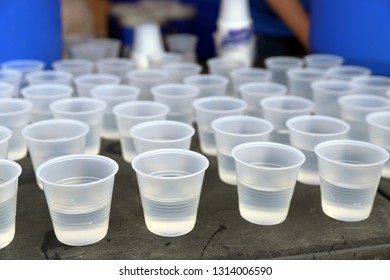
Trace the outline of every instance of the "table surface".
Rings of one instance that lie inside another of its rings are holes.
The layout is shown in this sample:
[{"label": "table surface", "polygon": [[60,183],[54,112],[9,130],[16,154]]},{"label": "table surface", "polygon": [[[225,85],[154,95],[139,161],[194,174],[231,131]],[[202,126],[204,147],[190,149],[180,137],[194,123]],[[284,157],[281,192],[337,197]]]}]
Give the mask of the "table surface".
[{"label": "table surface", "polygon": [[[37,187],[31,161],[28,156],[19,161],[23,169],[19,182],[15,238],[8,246],[0,250],[0,259],[21,260],[48,259],[81,259],[86,260],[133,259],[141,260],[154,259],[176,260],[241,259],[390,259],[390,180],[382,178],[370,217],[362,222],[342,222],[326,216],[321,209],[319,186],[311,186],[297,183],[287,218],[283,223],[271,226],[255,225],[243,219],[239,213],[236,187],[225,184],[219,179],[217,169],[217,159],[209,156],[210,165],[206,172],[198,212],[197,221],[193,230],[184,236],[176,237],[162,237],[149,232],[145,225],[140,197],[135,173],[129,164],[122,159],[119,142],[102,140],[101,153],[117,161],[120,167],[115,179],[108,234],[104,239],[92,245],[77,247],[68,246],[59,242],[55,236],[43,191]],[[192,141],[191,149],[200,152],[198,138],[196,134]]]}]

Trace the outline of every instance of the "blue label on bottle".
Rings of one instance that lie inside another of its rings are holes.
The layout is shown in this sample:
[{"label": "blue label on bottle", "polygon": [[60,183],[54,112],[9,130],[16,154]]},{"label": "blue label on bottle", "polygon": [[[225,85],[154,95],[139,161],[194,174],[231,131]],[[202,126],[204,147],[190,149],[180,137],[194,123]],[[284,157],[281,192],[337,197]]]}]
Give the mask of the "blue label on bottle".
[{"label": "blue label on bottle", "polygon": [[249,44],[253,35],[253,33],[252,28],[248,27],[248,28],[237,29],[233,30],[229,30],[222,39],[221,46],[225,49],[232,49],[245,45]]}]

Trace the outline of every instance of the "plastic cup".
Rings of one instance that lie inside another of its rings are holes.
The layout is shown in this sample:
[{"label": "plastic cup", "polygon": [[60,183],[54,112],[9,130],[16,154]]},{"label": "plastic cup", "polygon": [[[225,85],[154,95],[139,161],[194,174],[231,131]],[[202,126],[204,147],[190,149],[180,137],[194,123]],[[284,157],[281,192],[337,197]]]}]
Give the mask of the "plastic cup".
[{"label": "plastic cup", "polygon": [[59,60],[52,63],[52,67],[56,70],[63,71],[71,73],[75,77],[76,77],[87,74],[91,74],[93,71],[94,67],[94,63],[88,60],[80,59],[62,59],[64,60]]},{"label": "plastic cup", "polygon": [[112,110],[115,116],[120,137],[120,142],[121,146],[122,156],[125,161],[130,163],[136,155],[136,152],[133,138],[130,133],[130,129],[137,124],[149,121],[160,120],[165,120],[169,112],[169,107],[164,104],[152,101],[132,101],[126,102],[114,106]]},{"label": "plastic cup", "polygon": [[71,97],[73,92],[73,88],[67,85],[55,84],[34,84],[36,85],[31,85],[24,88],[21,91],[22,96],[27,100],[29,100],[33,105],[30,118],[30,122],[35,122],[48,119],[52,119],[53,115],[49,107],[52,102],[62,99]]},{"label": "plastic cup", "polygon": [[14,238],[15,234],[17,199],[18,183],[18,179],[22,172],[21,166],[17,163],[13,161],[5,159],[0,159],[0,249],[4,248],[12,242]]},{"label": "plastic cup", "polygon": [[145,221],[148,230],[157,235],[169,237],[181,236],[189,232],[193,229],[196,222],[197,212],[205,171],[209,165],[208,159],[203,155],[193,151],[180,149],[159,149],[143,153],[134,158],[131,164],[136,173],[141,198]]},{"label": "plastic cup", "polygon": [[341,56],[332,54],[314,53],[315,54],[311,54],[304,56],[304,60],[307,67],[318,68],[323,69],[327,69],[331,67],[342,65],[344,62],[344,58]]},{"label": "plastic cup", "polygon": [[178,53],[172,52],[164,52],[162,53],[156,54],[152,54],[148,56],[149,66],[149,68],[156,69],[157,69],[161,68],[164,64],[168,63],[177,62],[182,62],[183,60],[183,55]]},{"label": "plastic cup", "polygon": [[389,155],[387,151],[379,146],[367,142],[350,140],[333,140],[320,143],[315,148],[315,152],[318,158],[319,173],[321,178],[321,200],[322,208],[325,214],[337,220],[353,222],[356,221],[361,221],[369,217],[372,209],[374,200],[385,162],[389,159]]},{"label": "plastic cup", "polygon": [[262,225],[273,225],[281,223],[286,219],[291,201],[300,167],[305,160],[304,154],[296,148],[283,144],[268,142],[251,142],[237,145],[232,151],[232,155],[235,161],[236,167],[238,198],[240,215],[246,220],[252,223]]},{"label": "plastic cup", "polygon": [[162,66],[162,70],[163,69],[169,72],[170,76],[170,81],[173,83],[183,83],[184,79],[189,76],[200,74],[202,70],[202,66],[198,64],[190,62],[170,62],[172,63],[167,63]]},{"label": "plastic cup", "polygon": [[360,76],[367,76],[371,75],[372,71],[368,68],[360,66],[350,65],[342,65],[338,66],[330,67],[326,72],[326,78],[333,79],[337,79],[342,80],[351,81],[352,78]]},{"label": "plastic cup", "polygon": [[336,118],[326,116],[312,115],[305,116],[298,116],[289,119],[286,124],[289,129],[290,145],[298,149],[303,152],[306,158],[305,162],[302,165],[298,177],[298,181],[305,184],[314,185],[320,185],[320,179],[318,171],[317,157],[314,151],[314,147],[318,144],[325,141],[341,139],[346,139],[350,127],[346,122]]},{"label": "plastic cup", "polygon": [[138,124],[134,126],[130,129],[130,135],[133,136],[135,149],[137,155],[151,150],[169,148],[190,150],[191,139],[195,132],[195,129],[189,125],[181,122],[166,120],[160,120],[158,121],[150,121]]},{"label": "plastic cup", "polygon": [[221,180],[227,184],[233,185],[237,185],[237,180],[235,168],[235,162],[231,153],[233,148],[238,145],[249,142],[264,141],[268,141],[269,136],[274,126],[269,122],[260,118],[249,116],[227,116],[216,119],[212,121],[211,126],[215,134],[215,139],[217,150],[218,173]]},{"label": "plastic cup", "polygon": [[341,118],[340,107],[338,101],[340,97],[356,93],[356,86],[352,85],[350,82],[342,80],[319,80],[321,81],[316,81],[311,84],[313,94],[313,98],[315,105],[316,109],[315,110],[317,115],[324,115],[339,118]]},{"label": "plastic cup", "polygon": [[97,73],[93,74],[87,74],[76,77],[74,80],[76,87],[78,95],[78,96],[83,97],[90,97],[90,92],[92,88],[99,85],[112,84],[119,84],[120,82],[120,77],[110,74]]},{"label": "plastic cup", "polygon": [[290,95],[298,96],[306,98],[313,101],[313,94],[311,84],[316,81],[324,79],[326,71],[322,69],[312,68],[303,68],[297,67],[299,68],[293,68],[288,70],[287,73],[289,92]]},{"label": "plastic cup", "polygon": [[88,42],[96,46],[100,46],[104,48],[105,52],[105,58],[115,58],[119,57],[121,49],[122,44],[120,40],[115,38],[109,38],[105,37],[107,38],[93,38],[88,40]]},{"label": "plastic cup", "polygon": [[138,69],[129,71],[127,75],[130,85],[137,87],[141,90],[140,95],[138,99],[141,100],[153,100],[153,97],[150,91],[152,87],[162,84],[169,83],[170,81],[170,75],[168,71],[161,69]]},{"label": "plastic cup", "polygon": [[96,66],[98,73],[115,75],[116,76],[120,77],[121,81],[121,83],[127,83],[127,78],[126,73],[135,68],[135,64],[132,60],[125,58],[104,58],[106,59],[101,59],[96,61]]},{"label": "plastic cup", "polygon": [[232,97],[224,96],[219,96],[215,97],[206,97],[198,99],[192,103],[195,110],[196,119],[198,128],[198,132],[200,144],[200,148],[203,153],[210,156],[217,156],[217,151],[214,132],[211,126],[212,121],[220,117],[236,115],[243,115],[245,111],[247,106],[246,102],[240,99]]},{"label": "plastic cup", "polygon": [[[44,162],[53,158],[65,155],[84,153],[85,150],[86,136],[89,130],[88,125],[79,121],[67,119],[55,119],[51,120],[40,121],[29,125],[23,128],[22,134],[26,141],[31,159],[34,171]],[[43,189],[42,183],[36,177],[38,188]]]},{"label": "plastic cup", "polygon": [[98,99],[102,100],[106,102],[107,106],[104,112],[103,122],[101,132],[101,137],[105,139],[112,140],[119,140],[119,134],[115,116],[112,111],[113,107],[121,103],[137,100],[140,93],[140,91],[138,88],[128,85],[101,85],[93,88],[90,92],[91,96]]},{"label": "plastic cup", "polygon": [[78,155],[70,155],[58,157],[45,162],[39,166],[36,173],[38,178],[43,184],[44,192],[52,221],[55,235],[59,241],[67,245],[74,246],[82,246],[96,243],[105,237],[108,231],[111,202],[115,176],[119,168],[118,164],[110,158],[98,155],[90,155],[80,154]]},{"label": "plastic cup", "polygon": [[24,158],[27,154],[27,147],[24,139],[21,134],[21,130],[30,123],[30,116],[32,109],[33,105],[30,101],[22,99],[16,98],[4,98],[0,100],[0,126],[4,126],[8,128],[12,131],[12,135],[10,139],[9,138],[8,154],[7,158],[16,161]]},{"label": "plastic cup", "polygon": [[12,98],[14,95],[15,90],[15,86],[10,83],[6,82],[1,82],[0,80],[0,98]]},{"label": "plastic cup", "polygon": [[196,99],[198,95],[199,91],[195,86],[180,84],[176,84],[172,83],[172,84],[159,85],[152,88],[151,91],[155,102],[156,101],[162,103],[168,106],[170,110],[167,116],[167,119],[181,122],[191,125],[194,117],[192,104]]},{"label": "plastic cup", "polygon": [[12,135],[12,131],[6,127],[2,126],[0,126],[0,159],[7,159],[8,153],[8,151],[9,141]]},{"label": "plastic cup", "polygon": [[104,113],[107,106],[106,102],[92,97],[88,98],[76,97],[71,98],[67,98],[55,101],[50,104],[50,110],[52,111],[54,118],[58,119],[71,119],[81,121],[85,123],[89,126],[89,132],[87,133],[85,147],[85,153],[90,154],[99,154],[100,151],[101,141],[100,135],[101,131]]},{"label": "plastic cup", "polygon": [[357,93],[368,94],[387,97],[387,93],[390,89],[390,77],[384,76],[374,75],[370,75],[372,76],[363,76],[352,78],[351,83],[351,84],[356,86],[357,88]]},{"label": "plastic cup", "polygon": [[12,95],[14,97],[18,97],[19,95],[19,90],[21,86],[22,77],[22,73],[21,72],[17,70],[7,69],[0,69],[0,81],[3,82],[11,84],[14,86],[14,91]]},{"label": "plastic cup", "polygon": [[56,84],[71,85],[72,83],[73,76],[71,73],[59,70],[40,70],[42,71],[37,71],[30,73],[26,75],[26,79],[29,85],[42,84]]},{"label": "plastic cup", "polygon": [[246,68],[246,62],[237,58],[227,57],[215,57],[207,60],[206,63],[208,67],[208,72],[213,75],[219,75],[224,77],[228,79],[229,81],[227,88],[227,95],[234,96],[234,94],[232,82],[230,75],[231,70]]},{"label": "plastic cup", "polygon": [[240,96],[248,105],[246,112],[249,116],[263,117],[262,109],[260,106],[260,101],[264,98],[274,96],[279,96],[287,94],[287,87],[281,84],[270,82],[254,82],[250,83],[244,84],[239,87]]},{"label": "plastic cup", "polygon": [[268,120],[273,124],[274,128],[270,135],[270,141],[285,144],[290,144],[290,132],[286,124],[287,120],[294,117],[304,115],[309,115],[312,111],[314,107],[314,103],[307,99],[301,97],[293,96],[285,95],[287,96],[281,96],[267,97],[261,100],[260,105],[262,109],[264,119]]},{"label": "plastic cup", "polygon": [[229,80],[224,77],[219,75],[203,74],[194,75],[184,78],[183,83],[189,85],[196,86],[199,90],[198,98],[213,96],[222,96],[226,95],[227,87]]},{"label": "plastic cup", "polygon": [[341,97],[338,102],[340,106],[341,118],[347,122],[348,122],[351,127],[348,138],[352,140],[368,141],[368,124],[366,121],[366,116],[371,113],[379,111],[390,110],[390,99],[380,96],[371,95],[363,94],[357,94],[353,95],[349,95]]},{"label": "plastic cup", "polygon": [[[381,146],[389,152],[390,150],[390,111],[384,111],[382,112],[377,112],[368,114],[366,118],[366,122],[368,123],[369,129],[369,141],[374,144]],[[385,164],[382,175],[385,178],[390,179],[390,161],[387,161]]]},{"label": "plastic cup", "polygon": [[230,75],[232,82],[234,94],[234,96],[240,97],[239,86],[243,84],[254,82],[265,82],[270,81],[272,77],[272,73],[268,70],[259,68],[245,68],[243,69],[237,69],[230,71]]},{"label": "plastic cup", "polygon": [[168,34],[165,38],[167,49],[171,52],[179,53],[179,54],[183,55],[183,61],[187,62],[191,62],[193,63],[197,61],[196,49],[197,47],[198,40],[198,36],[194,34],[186,33],[174,33],[172,34]]},{"label": "plastic cup", "polygon": [[268,69],[272,72],[272,76],[271,81],[287,86],[288,84],[287,71],[290,69],[298,67],[302,67],[304,62],[303,59],[295,57],[285,56],[273,56],[265,59],[264,62],[266,69]]},{"label": "plastic cup", "polygon": [[43,70],[44,66],[45,68],[45,63],[42,61],[38,60],[20,59],[21,60],[17,59],[15,60],[11,60],[4,62],[1,64],[2,68],[7,69],[15,70],[19,71],[22,75],[21,81],[21,85],[19,86],[23,87],[27,85],[27,81],[25,78],[27,74],[33,72]]},{"label": "plastic cup", "polygon": [[105,46],[97,44],[95,44],[89,41],[85,42],[78,43],[70,46],[69,45],[70,57],[73,59],[77,59],[88,60],[92,62],[94,62],[100,59],[107,58],[107,50]]}]

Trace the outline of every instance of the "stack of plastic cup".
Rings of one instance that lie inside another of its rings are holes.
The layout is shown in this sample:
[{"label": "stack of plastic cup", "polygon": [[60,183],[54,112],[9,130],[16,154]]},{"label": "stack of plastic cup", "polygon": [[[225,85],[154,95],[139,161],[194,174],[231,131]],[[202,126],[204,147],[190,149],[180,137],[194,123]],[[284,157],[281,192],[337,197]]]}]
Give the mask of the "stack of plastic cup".
[{"label": "stack of plastic cup", "polygon": [[351,80],[351,84],[356,86],[357,88],[357,93],[368,94],[387,97],[387,93],[390,89],[390,77],[384,76],[374,75],[370,75],[372,76],[364,76],[356,77]]},{"label": "stack of plastic cup", "polygon": [[153,97],[151,93],[151,88],[158,85],[165,84],[170,82],[170,75],[168,71],[161,69],[135,69],[137,70],[132,70],[127,73],[127,76],[130,84],[140,89],[140,94],[138,100],[153,100]]},{"label": "stack of plastic cup", "polygon": [[90,97],[90,90],[94,87],[99,85],[112,84],[119,84],[120,82],[120,77],[111,74],[93,73],[91,74],[87,74],[79,76],[74,79],[74,81],[77,91],[77,93],[79,97]]},{"label": "stack of plastic cup", "polygon": [[165,37],[167,47],[170,52],[177,53],[181,54],[183,57],[183,61],[187,62],[191,62],[193,63],[197,62],[197,58],[196,51],[198,40],[198,36],[194,34],[186,33],[173,33],[175,34],[170,34]]},{"label": "stack of plastic cup", "polygon": [[288,69],[287,74],[289,93],[290,95],[299,96],[313,101],[313,94],[311,84],[316,81],[324,79],[326,71],[324,69],[312,68],[303,68],[300,67],[296,68]]},{"label": "stack of plastic cup", "polygon": [[1,64],[2,68],[7,69],[17,70],[21,72],[22,76],[21,81],[21,87],[23,87],[27,85],[27,81],[25,78],[27,74],[33,72],[43,70],[46,64],[42,61],[36,60],[9,60],[11,61],[6,61]]},{"label": "stack of plastic cup", "polygon": [[229,81],[226,77],[218,75],[204,74],[195,75],[191,76],[185,78],[183,82],[186,84],[194,86],[198,88],[199,90],[198,98],[213,96],[222,96],[226,95],[227,88]]},{"label": "stack of plastic cup", "polygon": [[327,69],[331,67],[342,65],[344,62],[344,58],[341,56],[333,54],[327,54],[313,53],[315,54],[311,54],[304,56],[304,60],[307,67],[325,69]]},{"label": "stack of plastic cup", "polygon": [[233,70],[230,72],[230,76],[232,81],[234,96],[240,97],[239,88],[240,85],[253,82],[265,82],[270,81],[272,77],[272,73],[268,70],[259,68],[245,68],[243,69],[237,69]]},{"label": "stack of plastic cup", "polygon": [[108,58],[104,59],[101,59],[96,61],[96,66],[98,74],[99,73],[107,74],[111,74],[120,77],[121,81],[121,83],[127,83],[127,72],[128,72],[136,67],[133,61],[129,59],[125,58]]},{"label": "stack of plastic cup", "polygon": [[173,83],[183,83],[183,81],[186,77],[194,75],[200,74],[202,70],[202,66],[198,64],[190,62],[171,62],[173,63],[168,63],[164,64],[161,68],[169,72],[170,74],[170,81]]},{"label": "stack of plastic cup", "polygon": [[40,70],[42,71],[37,71],[30,73],[26,75],[26,79],[29,85],[44,84],[56,84],[71,85],[72,83],[73,75],[70,73],[65,71],[57,70]]},{"label": "stack of plastic cup", "polygon": [[362,66],[348,65],[342,65],[338,66],[330,67],[326,72],[326,77],[330,79],[336,79],[350,81],[352,78],[360,76],[367,76],[371,75],[372,71],[368,68]]},{"label": "stack of plastic cup", "polygon": [[271,56],[273,57],[269,57],[264,60],[265,67],[271,71],[272,73],[272,79],[271,79],[273,82],[282,84],[286,86],[288,85],[287,71],[290,69],[298,67],[302,67],[304,63],[303,59],[295,57],[285,56]]},{"label": "stack of plastic cup", "polygon": [[20,71],[11,69],[0,69],[0,81],[2,82],[6,82],[12,84],[14,87],[13,97],[18,97],[19,95],[19,90],[21,86],[22,78],[22,74]]},{"label": "stack of plastic cup", "polygon": [[12,131],[6,127],[2,126],[0,126],[0,159],[7,159],[8,153],[8,151],[9,141],[12,135]]},{"label": "stack of plastic cup", "polygon": [[6,82],[4,82],[0,81],[0,98],[12,98],[14,96],[15,90],[15,86],[10,83]]},{"label": "stack of plastic cup", "polygon": [[183,60],[183,55],[178,53],[172,52],[162,52],[164,53],[157,54],[153,54],[148,56],[149,66],[149,68],[156,69],[157,69],[161,68],[164,64],[168,63],[177,62],[182,62]]},{"label": "stack of plastic cup", "polygon": [[64,60],[59,60],[52,63],[52,67],[56,70],[63,71],[71,73],[75,77],[82,76],[80,75],[90,74],[93,72],[94,68],[94,63],[88,60],[78,59],[62,59]]}]

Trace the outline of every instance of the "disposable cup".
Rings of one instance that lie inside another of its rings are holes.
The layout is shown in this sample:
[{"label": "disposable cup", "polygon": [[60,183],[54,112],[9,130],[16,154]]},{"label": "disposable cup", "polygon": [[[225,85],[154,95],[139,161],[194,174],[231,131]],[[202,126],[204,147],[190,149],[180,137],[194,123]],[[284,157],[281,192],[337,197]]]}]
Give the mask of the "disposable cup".
[{"label": "disposable cup", "polygon": [[15,70],[19,71],[22,75],[21,82],[21,87],[23,87],[27,85],[26,75],[31,72],[43,70],[45,66],[44,62],[39,60],[25,59],[16,59],[14,60],[10,60],[2,63],[1,65],[3,69],[8,69]]},{"label": "disposable cup", "polygon": [[98,73],[115,75],[116,76],[120,77],[121,81],[121,83],[127,83],[127,72],[135,68],[135,64],[131,59],[125,58],[107,58],[103,59],[100,59],[96,61],[96,66]]},{"label": "disposable cup", "polygon": [[54,61],[52,64],[53,69],[61,71],[69,72],[69,73],[73,74],[74,77],[76,77],[87,74],[91,74],[93,72],[94,68],[94,63],[88,60],[82,59],[61,59],[63,60]]},{"label": "disposable cup", "polygon": [[248,104],[248,106],[245,113],[251,116],[261,117],[263,116],[262,109],[260,106],[260,101],[264,98],[274,96],[279,96],[287,94],[287,87],[281,84],[276,83],[272,82],[252,82],[254,83],[249,83],[239,86],[239,90],[241,98]]},{"label": "disposable cup", "polygon": [[203,183],[204,174],[209,165],[208,159],[201,154],[193,151],[180,149],[158,149],[143,153],[134,158],[131,164],[136,173],[141,198],[145,221],[148,230],[157,235],[169,237],[181,236],[191,231],[195,226],[197,215],[197,211]]},{"label": "disposable cup", "polygon": [[134,144],[137,155],[151,150],[169,148],[190,150],[191,140],[196,130],[191,126],[182,122],[166,120],[159,120],[157,121],[149,121],[135,125],[130,130],[130,134],[134,140]]},{"label": "disposable cup", "polygon": [[22,78],[22,72],[18,70],[8,69],[0,69],[0,81],[2,82],[6,82],[12,84],[14,87],[13,97],[18,97],[19,95],[19,90],[21,86]]},{"label": "disposable cup", "polygon": [[271,81],[287,86],[288,84],[287,71],[292,68],[301,67],[302,67],[304,62],[303,59],[297,57],[287,56],[272,56],[265,59],[264,62],[266,69],[268,69],[272,72],[272,76]]},{"label": "disposable cup", "polygon": [[94,45],[103,47],[105,51],[105,58],[116,58],[120,56],[121,49],[122,45],[121,40],[114,38],[103,37],[101,38],[92,38],[88,40],[89,43]]},{"label": "disposable cup", "polygon": [[337,220],[353,222],[367,219],[370,215],[385,162],[389,159],[389,155],[387,151],[379,146],[364,141],[344,140],[333,140],[319,143],[315,148],[315,152],[318,158],[318,164],[321,181],[321,200],[322,208],[325,214]]},{"label": "disposable cup", "polygon": [[[53,158],[65,155],[84,153],[85,150],[86,136],[89,130],[89,126],[82,122],[69,119],[54,119],[50,120],[40,121],[29,125],[23,128],[22,134],[26,141],[29,152],[34,170],[35,171],[44,162]],[[36,178],[37,184],[40,189],[43,189],[42,183]]]},{"label": "disposable cup", "polygon": [[77,91],[78,96],[81,97],[90,97],[90,92],[92,88],[99,85],[110,84],[119,84],[120,82],[120,77],[116,76],[117,75],[98,73],[93,73],[91,74],[87,74],[79,76],[74,79],[74,81]]},{"label": "disposable cup", "polygon": [[0,159],[7,159],[8,153],[8,151],[9,141],[12,135],[12,131],[6,127],[2,126],[0,126]]},{"label": "disposable cup", "polygon": [[183,60],[183,55],[178,53],[172,52],[164,52],[162,53],[156,54],[152,54],[148,56],[149,66],[149,68],[156,69],[157,69],[161,68],[164,64],[168,63],[177,62],[182,62]]},{"label": "disposable cup", "polygon": [[351,81],[352,78],[360,76],[367,76],[371,75],[372,71],[368,68],[362,66],[350,65],[342,65],[338,66],[330,67],[326,72],[326,77],[329,79],[337,79],[342,80]]},{"label": "disposable cup", "polygon": [[298,177],[298,181],[305,184],[314,185],[320,185],[320,179],[318,171],[317,157],[314,151],[314,147],[318,144],[325,141],[341,139],[346,139],[350,126],[344,121],[337,118],[317,115],[309,115],[305,116],[299,116],[291,118],[286,122],[286,124],[290,132],[289,134],[290,138],[290,145],[298,149],[303,152],[306,158],[305,162],[302,165]]},{"label": "disposable cup", "polygon": [[274,128],[270,135],[270,141],[285,144],[290,144],[290,139],[289,130],[286,123],[289,119],[298,116],[305,115],[309,115],[312,111],[314,107],[314,103],[310,100],[300,97],[287,95],[285,96],[281,96],[267,97],[261,100],[260,105],[262,109],[263,118],[271,122]]},{"label": "disposable cup", "polygon": [[158,102],[152,101],[143,101],[140,100],[136,101],[125,102],[114,106],[112,110],[115,116],[120,137],[120,142],[121,146],[122,156],[125,161],[130,163],[136,155],[136,152],[132,135],[130,133],[130,129],[137,124],[149,121],[160,120],[165,120],[169,112],[169,107],[166,105]]},{"label": "disposable cup", "polygon": [[171,52],[180,53],[183,57],[183,61],[195,63],[197,61],[197,57],[196,52],[198,41],[198,36],[194,34],[188,33],[174,33],[172,34],[168,34],[165,39],[167,47],[167,49]]},{"label": "disposable cup", "polygon": [[105,101],[107,105],[104,114],[101,132],[101,137],[105,139],[112,140],[119,140],[119,134],[115,116],[112,111],[113,107],[121,103],[137,100],[140,93],[139,89],[133,86],[129,85],[101,85],[93,88],[90,92],[91,96],[98,99]]},{"label": "disposable cup", "polygon": [[353,95],[349,95],[341,97],[338,101],[340,106],[341,118],[350,124],[351,128],[347,138],[353,140],[368,141],[368,124],[366,121],[366,116],[371,113],[379,111],[390,110],[390,99],[380,96],[371,95],[363,94],[357,94]]},{"label": "disposable cup", "polygon": [[[390,150],[390,111],[383,111],[381,112],[376,112],[368,114],[366,118],[366,122],[368,123],[369,129],[368,134],[369,132],[369,142],[381,146],[389,152]],[[390,161],[388,160],[385,164],[382,175],[385,178],[390,179]]]},{"label": "disposable cup", "polygon": [[130,85],[132,85],[139,88],[141,92],[140,93],[139,100],[148,100],[150,101],[154,99],[150,91],[152,87],[162,84],[169,83],[170,81],[170,74],[167,70],[161,69],[136,69],[128,72],[127,75]]},{"label": "disposable cup", "polygon": [[53,114],[54,118],[58,119],[71,119],[81,121],[85,123],[89,126],[89,132],[87,133],[85,145],[85,153],[90,154],[99,154],[100,150],[101,143],[101,139],[100,135],[101,131],[104,113],[107,106],[105,101],[90,97],[74,97],[72,98],[67,98],[55,101],[51,103],[49,107]]},{"label": "disposable cup", "polygon": [[12,98],[14,96],[15,90],[15,86],[13,84],[6,82],[4,82],[0,81],[0,98]]},{"label": "disposable cup", "polygon": [[194,75],[184,78],[183,82],[186,84],[196,86],[199,90],[198,98],[213,96],[222,96],[226,95],[227,90],[227,86],[229,81],[226,77],[218,75],[204,74],[197,74],[199,75]]},{"label": "disposable cup", "polygon": [[40,70],[42,71],[37,71],[30,73],[26,74],[26,79],[29,85],[42,84],[56,84],[71,85],[72,83],[73,75],[70,73],[65,71],[57,70]]},{"label": "disposable cup", "polygon": [[58,157],[45,162],[39,166],[36,173],[39,180],[42,182],[45,196],[53,225],[55,235],[59,241],[67,245],[74,246],[81,246],[93,244],[101,240],[106,236],[108,229],[112,195],[114,184],[115,176],[119,168],[118,164],[113,160],[105,156],[78,154]]},{"label": "disposable cup", "polygon": [[27,100],[29,100],[33,105],[30,118],[30,122],[35,122],[47,119],[53,118],[52,112],[51,112],[49,107],[52,102],[62,99],[71,97],[73,92],[73,88],[67,85],[57,84],[35,84],[23,88],[21,91],[22,96]]},{"label": "disposable cup", "polygon": [[270,133],[274,126],[268,121],[260,118],[249,116],[227,116],[216,119],[212,121],[211,126],[215,134],[215,139],[217,150],[217,158],[219,178],[227,184],[233,185],[237,185],[237,180],[235,168],[235,163],[231,153],[233,148],[238,145],[249,142],[264,141],[268,141]]},{"label": "disposable cup", "polygon": [[171,84],[167,84],[155,86],[151,90],[155,102],[156,101],[162,103],[168,106],[170,110],[167,116],[167,119],[181,122],[191,125],[194,117],[192,104],[196,99],[200,90],[194,86],[182,84],[177,84],[173,83]]},{"label": "disposable cup", "polygon": [[202,66],[198,64],[190,62],[170,62],[172,63],[167,63],[162,66],[162,70],[163,69],[169,72],[170,76],[170,81],[173,83],[183,83],[183,81],[186,77],[194,75],[200,74],[202,70]]},{"label": "disposable cup", "polygon": [[320,80],[312,83],[311,86],[313,94],[313,98],[315,105],[315,110],[316,114],[320,115],[324,115],[334,117],[341,118],[340,107],[338,101],[340,97],[356,93],[357,87],[348,81],[342,80]]},{"label": "disposable cup", "polygon": [[33,105],[30,101],[22,99],[16,98],[4,98],[0,100],[0,126],[4,126],[8,128],[12,131],[12,135],[9,141],[8,150],[8,154],[7,158],[15,161],[23,159],[27,154],[27,147],[24,139],[21,133],[22,129],[29,124],[30,120],[30,116],[32,109]]},{"label": "disposable cup", "polygon": [[99,44],[95,44],[91,42],[88,40],[87,42],[83,42],[74,44],[70,46],[69,45],[70,57],[73,59],[77,59],[88,60],[92,62],[94,62],[100,59],[107,58],[107,48],[104,46]]},{"label": "disposable cup", "polygon": [[314,68],[303,68],[300,67],[296,68],[288,69],[287,74],[289,93],[291,95],[303,97],[313,101],[313,94],[311,84],[316,81],[324,79],[326,71],[322,69]]},{"label": "disposable cup", "polygon": [[195,110],[195,114],[196,118],[201,151],[205,154],[211,156],[217,156],[217,151],[214,132],[211,126],[211,122],[216,119],[220,117],[236,115],[243,115],[245,111],[247,106],[246,102],[240,99],[232,97],[224,96],[218,96],[214,97],[208,97],[200,98],[193,102],[193,106]]},{"label": "disposable cup", "polygon": [[368,76],[363,76],[352,78],[351,83],[351,84],[356,86],[357,88],[357,93],[366,94],[370,94],[374,95],[387,97],[387,93],[390,89],[390,77],[377,75],[372,75]]},{"label": "disposable cup", "polygon": [[343,64],[345,59],[341,56],[333,54],[319,53],[312,53],[314,54],[305,55],[304,58],[305,63],[307,67],[310,67],[323,69],[327,69],[334,66],[338,66]]},{"label": "disposable cup", "polygon": [[235,161],[236,167],[237,181],[238,199],[240,215],[246,220],[252,223],[262,225],[275,225],[283,222],[287,217],[296,182],[300,167],[305,160],[304,154],[297,149],[288,145],[270,142],[250,142],[236,146],[232,151],[232,155]]},{"label": "disposable cup", "polygon": [[253,67],[251,68],[235,69],[230,72],[230,76],[232,81],[234,96],[240,97],[239,87],[243,84],[254,82],[266,82],[271,80],[272,76],[272,72],[266,69],[256,68]]},{"label": "disposable cup", "polygon": [[5,159],[0,159],[0,227],[0,250],[10,244],[13,240],[15,235],[17,202],[18,180],[22,172],[21,166],[17,163],[13,161]]}]

